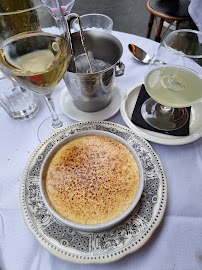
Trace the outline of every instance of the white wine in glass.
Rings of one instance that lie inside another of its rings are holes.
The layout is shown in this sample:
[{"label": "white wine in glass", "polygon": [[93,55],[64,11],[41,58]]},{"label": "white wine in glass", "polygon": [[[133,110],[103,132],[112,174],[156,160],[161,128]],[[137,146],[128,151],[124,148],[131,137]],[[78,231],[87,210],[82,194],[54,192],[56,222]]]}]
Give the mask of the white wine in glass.
[{"label": "white wine in glass", "polygon": [[[43,5],[40,1],[35,0],[29,9],[25,9],[9,12],[4,12],[0,13],[0,21],[5,23],[5,30],[0,35],[2,40],[0,48],[0,67],[3,73],[9,78],[21,86],[29,89],[44,96],[52,116],[51,123],[48,124],[43,122],[38,131],[38,137],[40,141],[47,137],[52,131],[51,127],[55,129],[61,127],[63,124],[56,114],[51,95],[57,85],[62,78],[67,68],[70,58],[70,49],[69,36],[61,9],[57,1],[51,0],[43,1]],[[15,18],[24,20],[25,24],[13,29]],[[53,14],[49,8],[49,5],[54,5],[58,15]],[[50,127],[50,131],[46,130]],[[32,19],[27,20],[28,17]],[[46,125],[44,129],[43,124]],[[36,19],[33,21],[33,17]]]},{"label": "white wine in glass", "polygon": [[69,61],[69,57],[67,54],[66,41],[64,38],[47,33],[40,32],[38,33],[21,34],[17,36],[7,39],[2,46],[0,50],[0,63],[4,66],[4,70],[8,69],[9,72],[7,74],[10,78],[14,80],[19,84],[26,88],[28,88],[40,94],[51,94],[61,79],[63,75],[67,68],[67,65]]},{"label": "white wine in glass", "polygon": [[156,55],[153,57],[146,74],[144,83],[146,90],[151,97],[143,103],[141,110],[144,120],[153,127],[158,129],[167,131],[176,130],[184,126],[187,122],[189,116],[186,108],[201,100],[202,100],[202,33],[191,30],[177,30],[172,32],[164,39],[160,45]]}]

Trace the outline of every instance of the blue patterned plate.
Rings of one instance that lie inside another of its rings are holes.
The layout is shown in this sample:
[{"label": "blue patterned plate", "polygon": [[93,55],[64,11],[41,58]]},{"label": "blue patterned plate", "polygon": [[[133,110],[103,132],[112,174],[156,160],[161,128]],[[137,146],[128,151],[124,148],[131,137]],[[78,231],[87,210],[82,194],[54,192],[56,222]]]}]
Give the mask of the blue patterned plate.
[{"label": "blue patterned plate", "polygon": [[[32,154],[24,170],[21,183],[20,194],[21,205],[25,222],[27,226],[42,246],[56,256],[64,260],[76,263],[105,263],[117,260],[128,254],[137,250],[148,241],[152,234],[159,224],[163,217],[165,211],[167,199],[167,186],[161,163],[159,159],[147,141],[138,136],[131,130],[125,127],[115,123],[102,121],[90,121],[77,123],[60,130],[39,145],[39,146]],[[99,130],[109,132],[119,136],[132,146],[140,158],[144,169],[144,178],[145,184],[142,196],[136,208],[129,217],[116,226],[101,232],[84,232],[72,229],[55,218],[51,214],[43,203],[39,188],[39,180],[42,163],[49,151],[59,142],[71,134],[75,134],[87,130]]]}]

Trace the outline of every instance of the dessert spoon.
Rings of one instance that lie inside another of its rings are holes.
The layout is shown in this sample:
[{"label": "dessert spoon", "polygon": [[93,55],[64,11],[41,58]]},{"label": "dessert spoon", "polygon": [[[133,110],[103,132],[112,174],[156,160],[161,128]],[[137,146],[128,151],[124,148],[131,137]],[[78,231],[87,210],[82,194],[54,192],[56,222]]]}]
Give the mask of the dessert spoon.
[{"label": "dessert spoon", "polygon": [[134,58],[140,62],[141,62],[145,64],[149,64],[149,63],[151,60],[151,58],[144,50],[133,44],[129,44],[128,47]]}]

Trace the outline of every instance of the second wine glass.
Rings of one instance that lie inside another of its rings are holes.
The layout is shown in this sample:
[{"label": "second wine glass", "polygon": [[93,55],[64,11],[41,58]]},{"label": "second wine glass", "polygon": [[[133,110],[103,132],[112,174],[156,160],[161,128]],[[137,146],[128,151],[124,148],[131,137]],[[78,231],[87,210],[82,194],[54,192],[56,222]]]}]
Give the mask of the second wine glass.
[{"label": "second wine glass", "polygon": [[151,126],[158,129],[167,131],[176,130],[182,127],[186,124],[189,117],[186,107],[188,107],[202,99],[202,33],[191,30],[177,30],[172,32],[162,41],[156,54],[149,65],[145,78],[145,86],[146,90],[151,97],[143,103],[141,110],[144,120]]}]

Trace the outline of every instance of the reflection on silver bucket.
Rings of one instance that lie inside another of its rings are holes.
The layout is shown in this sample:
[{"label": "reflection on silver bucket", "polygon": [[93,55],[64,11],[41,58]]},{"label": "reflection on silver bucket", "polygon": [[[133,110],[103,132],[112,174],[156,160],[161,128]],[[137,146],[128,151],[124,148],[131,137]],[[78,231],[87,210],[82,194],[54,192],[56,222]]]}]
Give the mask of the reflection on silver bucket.
[{"label": "reflection on silver bucket", "polygon": [[[103,32],[90,30],[84,32],[83,31],[86,45],[88,50],[92,52],[95,59],[101,60],[110,64],[110,67],[103,70],[99,72],[89,73],[76,73],[74,58],[73,55],[71,60],[67,71],[64,76],[64,80],[67,87],[72,98],[74,104],[79,110],[87,112],[94,112],[103,109],[110,103],[113,89],[114,81],[115,76],[123,75],[124,71],[124,64],[120,60],[123,50],[122,46],[119,40],[113,36]],[[75,57],[81,54],[83,54],[84,50],[81,41],[79,32],[71,34],[72,45]]]}]

